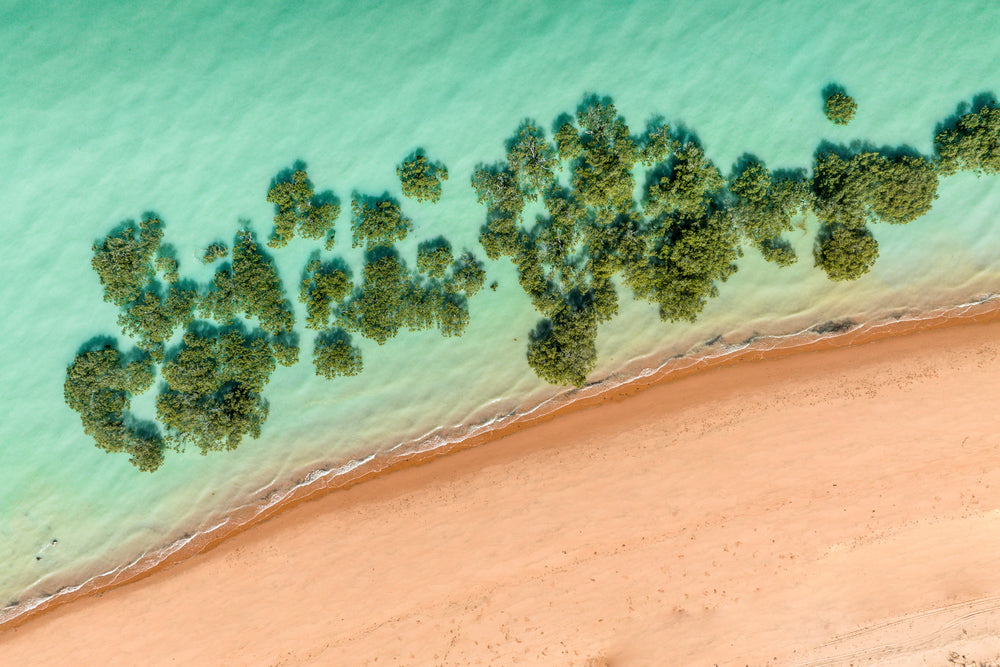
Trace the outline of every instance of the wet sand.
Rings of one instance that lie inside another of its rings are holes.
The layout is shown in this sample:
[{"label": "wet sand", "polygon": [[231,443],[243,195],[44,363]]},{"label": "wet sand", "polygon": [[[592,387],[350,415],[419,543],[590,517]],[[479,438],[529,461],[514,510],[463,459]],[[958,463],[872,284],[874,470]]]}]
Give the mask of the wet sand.
[{"label": "wet sand", "polygon": [[127,585],[78,599],[0,633],[0,662],[15,664],[386,664],[707,665],[948,664],[950,650],[976,661],[1000,656],[1000,558],[995,545],[1000,531],[1000,322],[993,310],[960,325],[902,334],[935,324],[899,325],[890,338],[789,355],[738,355],[717,368],[639,389],[635,386],[594,399],[489,443],[411,465],[299,504],[194,556]]}]

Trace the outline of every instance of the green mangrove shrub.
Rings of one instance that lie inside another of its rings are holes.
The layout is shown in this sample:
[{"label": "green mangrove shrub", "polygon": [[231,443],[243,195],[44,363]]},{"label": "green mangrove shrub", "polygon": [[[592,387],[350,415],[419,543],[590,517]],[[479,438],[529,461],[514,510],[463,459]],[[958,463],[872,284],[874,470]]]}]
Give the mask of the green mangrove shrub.
[{"label": "green mangrove shrub", "polygon": [[853,118],[857,109],[857,105],[854,99],[842,91],[838,91],[828,96],[825,101],[824,112],[828,120],[838,125],[847,125]]},{"label": "green mangrove shrub", "polygon": [[233,265],[224,265],[217,270],[210,288],[203,296],[198,305],[201,314],[222,324],[230,324],[241,314],[246,318],[257,318],[262,329],[275,336],[292,331],[294,324],[294,314],[291,304],[286,298],[273,260],[265,254],[251,232],[244,230],[237,234],[233,247]]},{"label": "green mangrove shrub", "polygon": [[782,238],[782,234],[793,230],[795,217],[805,213],[811,207],[811,194],[809,181],[800,173],[793,177],[775,178],[761,162],[755,159],[747,160],[729,183],[729,191],[735,198],[729,210],[734,222],[749,242],[760,251],[766,260],[782,266],[788,266],[796,261],[796,255],[789,242]]},{"label": "green mangrove shrub", "polygon": [[359,349],[351,345],[349,336],[342,329],[320,335],[316,340],[313,357],[316,374],[327,379],[334,379],[341,376],[354,376],[360,374],[363,369],[362,355]]},{"label": "green mangrove shrub", "polygon": [[225,259],[228,255],[228,248],[224,243],[217,241],[206,247],[202,255],[202,261],[206,264],[211,263],[220,259]]},{"label": "green mangrove shrub", "polygon": [[352,216],[353,247],[364,247],[370,249],[380,246],[387,247],[406,238],[413,225],[412,220],[403,215],[399,203],[386,194],[379,197],[367,197],[356,194],[352,200]]},{"label": "green mangrove shrub", "polygon": [[344,264],[338,261],[322,262],[318,259],[314,259],[307,265],[305,275],[301,283],[299,301],[305,304],[307,309],[306,328],[325,330],[329,325],[334,308],[352,292],[353,284]]},{"label": "green mangrove shrub", "polygon": [[[726,180],[693,141],[682,143],[663,122],[651,122],[643,135],[635,138],[609,99],[592,96],[584,99],[574,119],[560,118],[552,143],[535,123],[526,120],[507,143],[506,161],[477,168],[471,180],[479,201],[488,208],[479,241],[490,259],[509,257],[518,272],[518,282],[543,318],[530,337],[527,360],[538,376],[557,384],[581,385],[596,365],[596,337],[599,324],[610,320],[618,311],[616,280],[631,288],[635,296],[659,304],[661,317],[668,320],[692,320],[736,268],[739,238],[730,216],[716,210],[723,197]],[[634,196],[637,167],[648,167],[645,207],[640,211]],[[540,200],[543,210],[528,227],[524,214],[528,203]],[[563,169],[568,171],[567,184],[558,179]],[[777,187],[770,199],[779,199]]]},{"label": "green mangrove shrub", "polygon": [[107,452],[128,454],[130,463],[142,471],[151,472],[156,470],[164,460],[164,442],[155,429],[136,420],[129,412],[131,398],[148,390],[154,382],[155,372],[151,357],[145,354],[126,356],[121,354],[114,343],[109,342],[96,349],[81,351],[67,369],[64,385],[64,399],[68,406],[79,414],[85,433],[94,440],[96,446]]},{"label": "green mangrove shrub", "polygon": [[132,221],[124,223],[101,242],[94,244],[92,264],[104,289],[104,300],[119,306],[124,306],[136,300],[144,288],[155,276],[153,260],[163,234],[162,223],[158,218],[148,215],[142,219],[137,227]]},{"label": "green mangrove shrub", "polygon": [[815,264],[824,270],[830,279],[836,281],[855,280],[870,271],[878,256],[878,244],[866,227],[857,228],[839,227],[831,231],[817,243],[815,251]]},{"label": "green mangrove shrub", "polygon": [[164,253],[164,248],[160,247],[157,252],[157,256],[154,263],[156,271],[162,274],[165,282],[172,285],[179,281],[179,264],[176,258],[169,254]]},{"label": "green mangrove shrub", "polygon": [[422,150],[418,150],[395,169],[404,195],[419,202],[427,201],[433,203],[438,201],[442,193],[442,181],[448,180],[448,170],[441,162],[430,162]]},{"label": "green mangrove shrub", "polygon": [[417,270],[437,280],[443,280],[449,268],[453,262],[453,255],[450,243],[443,236],[429,241],[425,241],[418,246],[417,263]]},{"label": "green mangrove shrub", "polygon": [[953,129],[942,130],[935,136],[935,146],[938,156],[938,172],[943,175],[951,175],[961,171],[972,171],[978,175],[987,174],[993,175],[1000,174],[1000,109],[993,103],[982,105],[978,111],[961,116]]},{"label": "green mangrove shrub", "polygon": [[300,162],[294,171],[280,175],[267,194],[267,201],[275,205],[274,228],[267,245],[272,248],[281,248],[287,245],[297,234],[308,239],[325,239],[325,245],[328,250],[333,248],[335,240],[334,223],[340,212],[339,200],[330,191],[317,195],[304,167]]},{"label": "green mangrove shrub", "polygon": [[211,451],[235,449],[246,435],[257,439],[268,414],[268,406],[261,394],[275,368],[275,359],[265,338],[246,334],[236,325],[217,333],[190,327],[184,335],[182,345],[174,357],[163,364],[162,372],[167,389],[158,395],[156,401],[157,420],[165,426],[166,440],[175,446],[194,445],[204,454]]}]

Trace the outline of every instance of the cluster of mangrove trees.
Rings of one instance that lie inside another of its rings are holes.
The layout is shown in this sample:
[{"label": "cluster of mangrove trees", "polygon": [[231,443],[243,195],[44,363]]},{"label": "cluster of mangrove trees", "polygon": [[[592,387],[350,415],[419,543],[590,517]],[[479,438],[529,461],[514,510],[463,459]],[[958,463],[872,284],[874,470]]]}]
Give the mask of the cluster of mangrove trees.
[{"label": "cluster of mangrove trees", "polygon": [[[940,177],[963,171],[995,174],[1000,168],[1000,111],[992,101],[956,118],[935,136],[936,155],[927,158],[906,146],[879,148],[857,143],[847,147],[823,143],[816,152],[811,176],[804,169],[771,173],[760,159],[745,154],[725,177],[690,134],[655,121],[634,135],[609,99],[586,97],[573,118],[563,115],[553,123],[551,141],[535,121],[526,120],[506,142],[506,159],[477,167],[471,183],[487,213],[479,240],[490,259],[508,258],[517,269],[520,284],[542,317],[530,336],[526,359],[535,372],[550,383],[581,385],[595,366],[597,325],[616,315],[619,289],[628,288],[635,298],[654,302],[663,321],[694,321],[735,270],[745,244],[757,250],[768,261],[785,268],[798,260],[785,235],[812,213],[819,223],[813,250],[813,262],[833,281],[855,280],[870,271],[879,254],[871,225],[909,223],[928,212],[936,196]],[[848,124],[857,109],[854,100],[838,89],[827,96],[824,111],[836,124]]]},{"label": "cluster of mangrove trees", "polygon": [[[1000,174],[1000,110],[992,99],[962,110],[938,129],[931,157],[907,147],[820,144],[811,169],[773,171],[752,155],[743,155],[725,175],[691,134],[656,119],[634,134],[609,98],[586,96],[573,116],[562,114],[547,130],[526,119],[506,142],[503,159],[476,167],[470,185],[486,212],[478,240],[490,261],[509,260],[540,319],[528,339],[526,361],[538,376],[553,384],[583,385],[597,364],[597,327],[617,315],[621,289],[654,305],[665,322],[694,321],[735,271],[746,246],[780,268],[799,260],[786,235],[812,214],[819,221],[811,259],[833,281],[855,280],[870,271],[879,256],[873,226],[909,223],[928,212],[937,194],[939,179],[960,172]],[[163,243],[163,222],[149,214],[138,223],[122,223],[94,245],[92,263],[108,302],[119,309],[118,324],[136,348],[122,352],[114,339],[99,337],[82,347],[66,373],[65,400],[79,414],[86,433],[105,451],[125,453],[140,470],[154,470],[163,463],[165,450],[193,445],[203,452],[236,448],[245,437],[258,437],[269,412],[264,390],[276,367],[297,364],[300,355],[295,313],[274,261],[248,228],[240,229],[229,244],[215,240],[197,258],[207,264],[221,262],[207,285],[182,277],[174,248]],[[275,211],[267,248],[279,251],[297,238],[316,245],[301,272],[298,299],[305,309],[305,329],[313,332],[312,362],[317,375],[330,379],[362,373],[365,364],[355,337],[383,345],[403,331],[437,329],[444,337],[461,336],[470,321],[469,301],[486,283],[486,266],[470,250],[455,251],[447,238],[430,235],[419,242],[411,268],[396,247],[419,228],[391,194],[351,193],[350,243],[364,255],[353,266],[341,256],[332,256],[341,200],[330,190],[317,193],[303,164],[297,163],[274,178],[266,198]],[[449,170],[417,149],[396,167],[400,188],[405,198],[432,204],[440,200]],[[836,124],[848,124],[858,105],[838,87],[825,92],[824,112]],[[159,377],[155,420],[141,421],[130,412],[131,397],[150,390]]]},{"label": "cluster of mangrove trees", "polygon": [[[245,437],[258,437],[270,411],[263,392],[277,366],[292,366],[300,360],[299,336],[295,329],[295,310],[284,289],[275,261],[247,228],[239,229],[230,246],[216,240],[198,255],[206,265],[223,260],[207,285],[181,278],[174,248],[162,243],[164,225],[158,217],[149,214],[138,223],[125,222],[94,244],[92,265],[104,290],[105,300],[119,308],[121,332],[136,343],[133,352],[122,352],[113,338],[99,336],[83,346],[67,370],[64,391],[66,403],[79,414],[85,430],[98,447],[109,452],[126,453],[139,470],[154,471],[164,462],[166,450],[195,446],[203,453],[237,448]],[[467,300],[483,287],[486,269],[470,250],[455,257],[449,241],[438,236],[419,245],[414,269],[409,268],[394,245],[408,236],[414,225],[388,193],[375,197],[355,193],[351,201],[353,246],[366,249],[357,282],[345,258],[321,256],[335,246],[335,222],[341,207],[332,191],[317,194],[302,163],[276,176],[266,198],[276,207],[268,247],[279,250],[297,237],[320,242],[303,270],[298,298],[306,309],[305,328],[316,331],[312,357],[316,374],[326,378],[357,375],[364,367],[360,348],[352,344],[351,334],[383,344],[403,330],[438,329],[444,337],[461,336],[470,319]],[[426,171],[440,181],[447,177],[445,167],[417,162],[415,170],[399,167],[405,190],[418,199],[429,200]],[[158,376],[160,381],[155,403],[155,420],[140,421],[130,412],[132,398],[151,389]]]}]

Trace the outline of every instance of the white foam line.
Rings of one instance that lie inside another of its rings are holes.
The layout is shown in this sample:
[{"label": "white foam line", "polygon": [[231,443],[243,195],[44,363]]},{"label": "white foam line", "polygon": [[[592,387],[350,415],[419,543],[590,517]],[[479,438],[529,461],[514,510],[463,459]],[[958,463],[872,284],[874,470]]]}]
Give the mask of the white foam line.
[{"label": "white foam line", "polygon": [[[211,527],[194,532],[152,552],[143,553],[127,564],[113,568],[90,577],[79,583],[62,587],[54,593],[37,596],[0,609],[0,626],[18,616],[28,613],[52,599],[71,595],[95,582],[100,582],[101,587],[113,586],[119,582],[155,567],[195,539],[208,536],[233,522],[232,516],[227,516]],[[375,453],[362,459],[358,459],[333,469],[314,470],[302,481],[283,493],[276,493],[276,488],[266,496],[269,502],[257,506],[257,511],[245,520],[239,523],[238,527],[253,521],[260,513],[279,503],[297,490],[314,484],[316,480],[326,477],[335,478],[371,461],[375,458]],[[248,508],[249,504],[234,508],[230,514],[235,514]]]},{"label": "white foam line", "polygon": [[[875,318],[858,322],[846,317],[841,320],[849,325],[842,329],[825,333],[816,330],[829,321],[813,324],[797,331],[781,334],[753,335],[739,343],[728,343],[724,341],[708,347],[718,349],[716,353],[696,354],[706,349],[705,343],[695,344],[684,353],[671,356],[657,366],[643,368],[633,375],[609,376],[577,390],[570,390],[553,395],[526,409],[514,410],[505,415],[493,417],[477,424],[452,427],[456,435],[450,438],[440,434],[448,429],[440,427],[407,441],[398,442],[387,451],[400,457],[431,451],[529,417],[574,394],[586,393],[590,395],[624,386],[639,378],[649,377],[663,372],[670,365],[674,366],[668,370],[674,372],[686,369],[698,364],[729,356],[733,356],[752,347],[771,350],[779,346],[781,342],[811,335],[809,339],[787,348],[791,350],[825,338],[835,338],[863,331],[873,331],[901,322],[917,322],[939,318],[949,313],[953,317],[961,317],[972,308],[997,299],[995,292],[967,302],[925,311],[914,311],[900,314],[898,308],[885,310]],[[494,399],[485,405],[496,404],[501,399]],[[630,365],[640,359],[629,360]]]},{"label": "white foam line", "polygon": [[[700,343],[689,348],[687,352],[670,356],[657,366],[643,368],[631,375],[611,375],[578,389],[572,389],[554,394],[531,407],[512,410],[505,414],[487,418],[480,422],[450,427],[437,427],[417,437],[397,443],[385,451],[386,458],[375,467],[378,473],[398,460],[444,447],[527,418],[555,403],[575,395],[601,393],[662,372],[671,364],[676,365],[667,372],[683,370],[700,363],[736,354],[761,343],[782,341],[813,334],[812,338],[787,348],[792,349],[826,338],[836,338],[862,330],[872,331],[901,322],[917,322],[939,318],[950,313],[956,318],[961,317],[971,308],[996,300],[1000,295],[991,293],[977,299],[952,306],[900,314],[898,308],[886,311],[879,317],[856,323],[850,318],[842,318],[843,323],[851,322],[843,329],[826,333],[815,330],[830,321],[812,325],[792,333],[752,336],[739,343],[727,343],[719,337],[719,343],[711,345]],[[31,611],[50,599],[73,594],[93,582],[110,577],[109,585],[113,585],[127,574],[131,576],[154,567],[198,537],[207,536],[232,522],[231,516],[248,509],[260,500],[231,509],[229,516],[210,528],[186,535],[151,554],[145,553],[129,563],[91,577],[79,584],[65,586],[52,594],[43,595],[0,609],[0,625]],[[256,511],[236,526],[245,525],[303,488],[331,486],[337,478],[378,459],[376,452],[362,458],[351,460],[339,466],[317,468],[305,474],[301,481],[284,490],[279,488],[275,479],[250,494],[265,501],[255,506]],[[696,354],[708,348],[720,350],[714,354]],[[482,407],[501,403],[504,399],[493,399]],[[441,434],[450,430],[455,434],[450,437]],[[626,366],[638,362],[642,358],[634,358]]]}]

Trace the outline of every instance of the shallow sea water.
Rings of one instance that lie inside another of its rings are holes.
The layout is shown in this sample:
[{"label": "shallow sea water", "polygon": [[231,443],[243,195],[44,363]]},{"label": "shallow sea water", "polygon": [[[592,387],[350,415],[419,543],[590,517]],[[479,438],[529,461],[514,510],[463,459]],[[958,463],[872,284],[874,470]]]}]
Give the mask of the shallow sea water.
[{"label": "shallow sea water", "polygon": [[[417,242],[441,234],[483,256],[476,239],[485,214],[468,184],[476,164],[502,158],[504,140],[528,117],[548,128],[560,113],[573,111],[587,92],[609,95],[636,133],[656,114],[693,131],[724,173],[746,151],[775,168],[810,168],[818,143],[863,140],[931,152],[935,125],[979,93],[1000,91],[1000,5],[990,2],[692,3],[438,2],[424,4],[311,2],[244,4],[194,3],[138,8],[86,2],[18,3],[0,11],[0,37],[5,45],[0,94],[1,305],[4,313],[0,435],[0,603],[0,621],[31,606],[33,600],[116,568],[220,523],[231,508],[269,503],[316,470],[332,471],[394,448],[427,448],[478,424],[529,409],[559,392],[535,379],[523,358],[527,335],[537,319],[508,262],[488,264],[488,279],[500,284],[470,300],[471,324],[462,339],[445,339],[435,332],[405,333],[381,347],[362,340],[365,372],[331,383],[311,374],[311,333],[303,334],[301,364],[277,371],[266,391],[272,411],[261,438],[223,455],[174,454],[155,476],[136,472],[125,458],[96,450],[61,397],[65,369],[82,343],[94,335],[118,335],[115,308],[105,303],[90,261],[92,243],[121,221],[153,210],[165,220],[165,242],[176,247],[182,275],[206,282],[212,273],[197,257],[216,238],[230,242],[241,218],[260,234],[269,233],[273,211],[264,198],[272,176],[303,159],[318,190],[332,188],[343,201],[336,252],[353,261],[347,211],[351,192],[400,194],[394,166],[418,145],[448,166],[450,176],[438,205],[403,202],[416,227],[400,250],[412,263]],[[933,212],[906,227],[876,226],[882,256],[871,274],[848,286],[830,283],[810,262],[815,222],[789,236],[802,260],[781,271],[747,248],[739,269],[694,325],[661,324],[654,309],[621,291],[621,316],[601,329],[595,382],[693,351],[717,337],[732,345],[755,335],[787,334],[834,319],[868,320],[955,304],[1000,292],[1000,188],[996,179],[962,175],[943,181]],[[847,128],[832,126],[822,115],[821,89],[833,81],[843,84],[859,103],[858,116]],[[299,240],[275,254],[285,288],[293,298],[311,244]],[[152,394],[135,400],[136,413],[152,416]],[[296,303],[300,333],[304,310]]]}]

